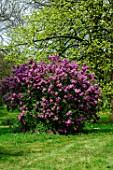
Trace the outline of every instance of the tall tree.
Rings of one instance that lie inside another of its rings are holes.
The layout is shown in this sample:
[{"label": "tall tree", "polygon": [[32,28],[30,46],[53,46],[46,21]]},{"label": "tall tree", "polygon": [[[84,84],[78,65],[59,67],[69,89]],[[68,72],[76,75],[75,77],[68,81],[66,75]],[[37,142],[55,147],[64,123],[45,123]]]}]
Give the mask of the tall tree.
[{"label": "tall tree", "polygon": [[59,1],[53,0],[55,1],[49,1],[50,6],[47,6],[43,7],[40,11],[36,11],[32,14],[30,18],[26,16],[27,24],[23,27],[21,27],[13,31],[15,32],[13,35],[14,41],[12,41],[12,47],[15,51],[16,48],[16,56],[17,54],[17,49],[19,53],[19,58],[21,53],[23,56],[27,53],[28,55],[28,53],[32,55],[37,53],[43,56],[44,54],[51,53],[56,53],[62,56],[66,56],[65,54],[73,53],[74,56],[77,56],[78,52],[79,52],[77,48],[74,48],[77,46],[78,48],[79,44],[87,44],[88,42],[84,37],[84,35],[79,35],[81,31],[80,29],[81,23],[79,18],[80,14],[79,9],[80,9],[79,4],[81,3],[72,0],[68,1]]},{"label": "tall tree", "polygon": [[1,0],[0,3],[0,80],[4,76],[8,75],[8,71],[12,62],[11,63],[6,60],[4,56],[5,54],[6,56],[9,52],[9,50],[8,49],[3,46],[9,44],[11,40],[12,30],[13,29],[17,28],[17,26],[21,26],[25,24],[24,21],[23,17],[30,14],[31,11],[35,9],[33,8],[36,7],[33,2],[32,0]]},{"label": "tall tree", "polygon": [[10,39],[9,40],[9,36],[7,36],[7,33],[10,33],[11,35],[11,30],[16,28],[17,26],[24,25],[24,23],[23,16],[28,15],[29,15],[32,10],[35,10],[33,9],[39,6],[35,4],[32,0],[1,0],[0,3],[0,44],[4,43],[6,43],[4,44],[9,43]]},{"label": "tall tree", "polygon": [[[91,69],[95,71],[99,81],[103,89],[104,94],[108,96],[110,100],[112,111],[113,113],[113,107],[112,100],[113,92],[112,88],[113,80],[113,27],[113,1],[107,0],[72,0],[49,0],[49,5],[41,4],[44,6],[39,10],[35,10],[33,14],[25,18],[26,24],[15,29],[12,37],[12,41],[8,49],[12,49],[8,57],[8,58],[16,62],[22,62],[31,56],[38,57],[36,56],[44,57],[47,53],[51,54],[55,53],[63,57],[68,57],[72,60],[75,59],[79,62],[87,61],[91,67]],[[34,2],[38,4],[38,0]]]},{"label": "tall tree", "polygon": [[15,29],[16,27],[21,25],[21,26],[25,24],[23,18],[24,15],[29,15],[30,13],[34,8],[34,3],[32,3],[32,0],[1,0],[0,3],[0,80],[5,77],[9,75],[10,70],[12,63],[12,61],[10,62],[5,59],[5,54],[6,56],[9,52],[9,50],[8,49],[4,47],[4,45],[8,45],[10,42],[11,41],[12,29]]}]

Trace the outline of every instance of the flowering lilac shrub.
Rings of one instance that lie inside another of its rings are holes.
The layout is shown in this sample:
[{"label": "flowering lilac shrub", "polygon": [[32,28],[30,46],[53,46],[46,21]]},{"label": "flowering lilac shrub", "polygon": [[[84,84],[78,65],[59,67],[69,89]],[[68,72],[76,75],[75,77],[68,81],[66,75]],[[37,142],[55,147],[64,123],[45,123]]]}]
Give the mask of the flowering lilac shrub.
[{"label": "flowering lilac shrub", "polygon": [[34,60],[30,60],[28,64],[24,64],[21,66],[14,66],[14,69],[12,71],[12,76],[8,78],[2,80],[2,84],[0,88],[1,92],[1,96],[4,102],[7,106],[7,109],[13,109],[13,110],[18,108],[21,112],[18,118],[19,123],[22,130],[24,132],[28,131],[32,129],[32,130],[36,131],[36,127],[39,122],[44,123],[45,126],[54,133],[60,133],[65,134],[74,133],[83,129],[85,122],[91,120],[95,120],[99,117],[96,113],[96,109],[98,104],[98,100],[101,95],[99,86],[96,82],[95,75],[89,73],[89,67],[84,63],[80,69],[78,64],[73,61],[69,63],[68,59],[61,59],[55,55],[53,56],[48,56],[49,62],[46,63],[42,60],[38,65]]}]

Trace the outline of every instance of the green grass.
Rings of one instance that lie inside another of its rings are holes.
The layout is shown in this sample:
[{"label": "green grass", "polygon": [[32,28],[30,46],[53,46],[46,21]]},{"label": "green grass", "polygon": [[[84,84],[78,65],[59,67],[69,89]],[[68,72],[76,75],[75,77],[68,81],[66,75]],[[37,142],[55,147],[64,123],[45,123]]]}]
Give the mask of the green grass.
[{"label": "green grass", "polygon": [[54,135],[42,134],[38,135],[34,134],[30,134],[12,133],[12,128],[4,124],[5,120],[10,117],[11,121],[15,123],[16,121],[16,117],[17,113],[12,114],[7,113],[6,109],[2,108],[0,112],[0,118],[1,122],[0,131],[0,170],[88,170],[109,170],[107,169],[113,170],[113,125],[109,121],[109,114],[102,114],[101,119],[98,123],[94,124],[87,124],[87,125],[83,133],[81,133],[74,135],[63,136],[61,135]]}]

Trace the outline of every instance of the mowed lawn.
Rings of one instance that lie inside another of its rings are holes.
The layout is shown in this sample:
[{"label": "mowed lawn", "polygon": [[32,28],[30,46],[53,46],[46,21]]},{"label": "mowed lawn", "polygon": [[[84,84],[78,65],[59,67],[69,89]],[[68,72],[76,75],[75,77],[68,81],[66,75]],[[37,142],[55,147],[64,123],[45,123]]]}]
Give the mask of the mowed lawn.
[{"label": "mowed lawn", "polygon": [[11,127],[5,125],[5,120],[10,117],[13,122],[14,122],[15,113],[9,113],[4,109],[0,111],[0,120],[1,118],[0,127],[0,170],[87,170],[85,169],[92,170],[105,170],[109,169],[113,170],[113,125],[109,123],[109,115],[105,114],[106,115],[101,115],[101,119],[98,123],[94,124],[88,124],[83,132],[75,135],[67,135],[69,136],[59,135],[40,134],[38,135],[34,134],[30,134],[13,133]]}]

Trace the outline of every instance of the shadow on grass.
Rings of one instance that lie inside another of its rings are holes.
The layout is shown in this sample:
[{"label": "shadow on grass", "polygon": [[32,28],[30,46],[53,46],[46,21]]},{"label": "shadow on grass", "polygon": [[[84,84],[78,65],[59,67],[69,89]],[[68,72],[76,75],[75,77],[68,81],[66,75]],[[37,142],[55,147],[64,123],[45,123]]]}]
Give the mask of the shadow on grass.
[{"label": "shadow on grass", "polygon": [[14,128],[7,126],[4,126],[0,127],[0,135],[4,135],[13,133],[14,129]]},{"label": "shadow on grass", "polygon": [[112,132],[113,134],[113,129],[98,129],[94,128],[92,129],[88,130],[90,129],[86,130],[88,129],[83,130],[82,134],[83,132],[83,134],[96,133],[108,133]]},{"label": "shadow on grass", "polygon": [[[102,122],[94,123],[90,123],[86,126],[85,127],[80,133],[84,134],[95,133],[108,133],[113,132],[113,124],[112,124],[108,121],[100,121]],[[0,135],[4,135],[18,133],[22,133],[19,131],[19,127],[17,126],[9,125],[11,126],[2,125],[4,126],[0,126]],[[79,132],[75,134],[75,135],[79,133]]]},{"label": "shadow on grass", "polygon": [[25,153],[26,152],[21,150],[19,151],[20,150],[15,151],[11,150],[7,150],[3,148],[0,148],[0,158],[3,158],[3,156],[23,156]]},{"label": "shadow on grass", "polygon": [[108,133],[113,132],[113,124],[109,122],[111,121],[107,120],[109,121],[105,120],[107,121],[101,121],[97,123],[93,123],[88,125],[83,131],[83,133],[87,133],[85,134],[92,133]]},{"label": "shadow on grass", "polygon": [[7,121],[7,119],[10,119],[12,121],[16,120],[20,112],[18,111],[20,110],[8,111],[7,110],[5,106],[1,106],[3,107],[0,107],[0,121],[1,123],[5,121]]}]

